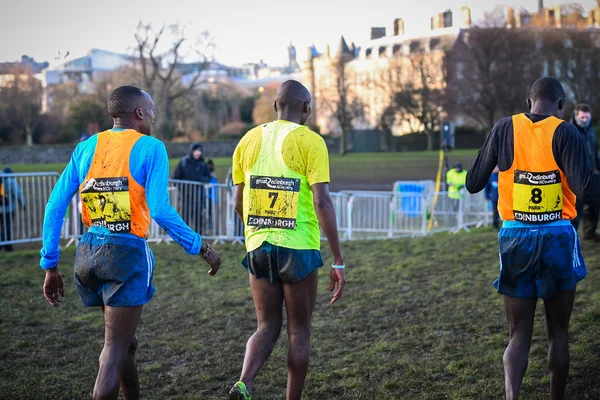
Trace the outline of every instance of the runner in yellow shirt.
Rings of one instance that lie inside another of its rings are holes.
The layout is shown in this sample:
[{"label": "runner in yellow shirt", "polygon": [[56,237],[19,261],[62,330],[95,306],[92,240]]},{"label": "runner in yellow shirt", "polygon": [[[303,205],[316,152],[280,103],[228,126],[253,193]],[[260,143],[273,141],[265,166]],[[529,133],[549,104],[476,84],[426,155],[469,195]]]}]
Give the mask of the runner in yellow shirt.
[{"label": "runner in yellow shirt", "polygon": [[232,171],[235,188],[235,204],[237,213],[244,222],[247,251],[243,264],[248,270],[256,309],[258,324],[257,330],[247,343],[245,358],[240,380],[231,390],[229,398],[233,400],[250,399],[253,381],[273,349],[282,328],[282,307],[285,300],[289,341],[287,400],[301,399],[309,361],[311,319],[316,300],[318,277],[317,271],[323,264],[320,248],[319,222],[328,240],[335,260],[330,273],[331,280],[329,290],[337,289],[331,303],[336,302],[342,294],[345,284],[344,261],[339,243],[334,206],[329,194],[329,168],[327,148],[322,138],[303,125],[311,113],[311,97],[309,91],[297,81],[289,80],[280,85],[274,105],[279,120],[256,127],[248,132],[240,142],[234,154]]}]

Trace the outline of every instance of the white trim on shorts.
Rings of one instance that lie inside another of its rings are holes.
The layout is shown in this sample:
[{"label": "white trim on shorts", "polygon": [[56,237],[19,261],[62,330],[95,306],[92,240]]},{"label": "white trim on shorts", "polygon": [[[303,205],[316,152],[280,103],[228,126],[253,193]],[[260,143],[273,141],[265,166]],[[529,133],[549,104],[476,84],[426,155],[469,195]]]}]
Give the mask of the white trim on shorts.
[{"label": "white trim on shorts", "polygon": [[147,287],[151,286],[150,285],[152,275],[153,271],[152,259],[151,255],[151,251],[147,242],[148,241],[144,241],[145,245],[146,258],[148,267],[147,283]]}]

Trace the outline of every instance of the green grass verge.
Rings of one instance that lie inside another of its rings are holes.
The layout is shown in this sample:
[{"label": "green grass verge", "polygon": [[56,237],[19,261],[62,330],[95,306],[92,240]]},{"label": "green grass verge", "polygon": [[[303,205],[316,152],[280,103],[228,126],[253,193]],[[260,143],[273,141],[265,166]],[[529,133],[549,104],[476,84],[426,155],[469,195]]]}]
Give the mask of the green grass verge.
[{"label": "green grass verge", "polygon": [[[399,153],[357,153],[344,156],[332,154],[330,164],[332,184],[332,190],[362,189],[371,190],[392,190],[393,182],[400,180],[410,180],[435,179],[437,172],[439,156],[439,152],[411,152]],[[11,165],[15,172],[61,172],[66,165],[57,163],[55,164]],[[477,150],[460,150],[449,153],[450,163],[462,162],[466,169],[471,165],[477,154]],[[219,157],[214,159],[218,181],[223,182],[231,165],[231,157]],[[179,159],[171,159],[170,163],[172,170],[177,164]]]},{"label": "green grass verge", "polygon": [[[502,356],[507,339],[502,300],[491,285],[498,272],[496,234],[489,229],[467,234],[442,234],[420,239],[344,243],[348,268],[348,288],[339,304],[329,305],[327,270],[321,270],[317,305],[314,316],[311,365],[305,392],[305,399],[503,399]],[[143,399],[223,399],[241,371],[245,342],[255,329],[255,315],[246,272],[239,264],[245,250],[239,245],[218,246],[225,262],[217,277],[208,278],[202,260],[186,255],[176,245],[153,245],[158,263],[155,273],[156,295],[144,310],[139,330],[138,357]],[[103,320],[99,310],[81,308],[72,281],[73,247],[64,251],[60,267],[65,277],[66,297],[59,308],[49,308],[41,294],[43,272],[37,268],[38,252],[27,251],[17,254],[0,253],[0,311],[0,399],[89,399],[103,342]],[[571,328],[571,368],[567,399],[600,399],[600,273],[596,267],[600,261],[600,248],[585,243],[583,251],[589,265],[589,276],[579,285]],[[522,399],[548,399],[544,309],[539,303],[529,365],[522,391]],[[286,329],[257,380],[254,397],[262,400],[283,399],[286,388]],[[332,261],[326,250],[326,264]]]}]

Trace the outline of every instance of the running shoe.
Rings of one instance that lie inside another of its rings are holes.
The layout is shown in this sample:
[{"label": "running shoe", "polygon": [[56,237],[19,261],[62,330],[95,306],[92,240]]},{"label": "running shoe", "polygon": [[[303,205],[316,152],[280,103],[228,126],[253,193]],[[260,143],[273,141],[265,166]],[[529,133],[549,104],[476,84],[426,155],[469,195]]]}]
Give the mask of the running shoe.
[{"label": "running shoe", "polygon": [[249,393],[245,385],[241,380],[234,385],[229,393],[229,400],[252,400],[252,398]]}]

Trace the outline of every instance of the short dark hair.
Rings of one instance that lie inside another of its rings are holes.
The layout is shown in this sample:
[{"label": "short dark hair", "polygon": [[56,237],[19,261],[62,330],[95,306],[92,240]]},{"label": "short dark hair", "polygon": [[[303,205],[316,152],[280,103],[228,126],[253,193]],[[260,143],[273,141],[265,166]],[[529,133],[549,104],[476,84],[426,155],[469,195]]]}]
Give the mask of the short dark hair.
[{"label": "short dark hair", "polygon": [[575,105],[574,109],[575,113],[582,112],[587,112],[591,113],[591,107],[587,104],[581,103],[576,105]]},{"label": "short dark hair", "polygon": [[539,79],[535,82],[531,88],[529,97],[532,101],[545,100],[554,103],[565,98],[566,97],[564,89],[560,82],[556,79],[551,77],[545,77]]},{"label": "short dark hair", "polygon": [[121,117],[131,113],[137,108],[138,108],[141,100],[144,99],[143,91],[139,88],[134,86],[121,86],[114,90],[110,95],[108,101],[108,112],[113,117]]}]

